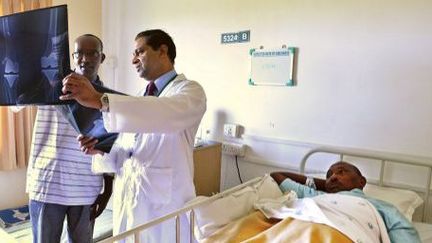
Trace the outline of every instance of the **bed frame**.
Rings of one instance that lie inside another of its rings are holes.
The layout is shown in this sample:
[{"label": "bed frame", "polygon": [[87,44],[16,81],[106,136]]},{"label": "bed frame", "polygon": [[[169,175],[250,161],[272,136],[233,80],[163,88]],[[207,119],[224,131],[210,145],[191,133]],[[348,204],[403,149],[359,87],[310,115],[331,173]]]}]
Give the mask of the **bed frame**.
[{"label": "bed frame", "polygon": [[[346,160],[349,155],[350,159],[347,161],[351,161],[351,157],[361,159],[367,159],[380,162],[379,180],[368,180],[368,183],[375,184],[380,186],[398,188],[412,190],[423,194],[425,205],[422,211],[422,221],[425,222],[430,206],[429,202],[432,172],[432,158],[409,156],[405,155],[379,152],[375,151],[336,147],[318,147],[306,153],[301,161],[299,171],[304,174],[306,166],[306,162],[314,155],[322,153],[335,155],[339,156],[340,160]],[[108,243],[124,239],[128,237],[134,236],[134,243],[140,243],[139,233],[148,228],[175,217],[176,221],[176,243],[180,242],[180,215],[189,213],[190,225],[195,225],[195,219],[194,208],[207,204],[257,182],[261,180],[261,176],[206,199],[189,205],[162,217],[136,227],[135,228],[101,241],[101,243]],[[391,163],[401,164],[406,165],[424,167],[427,171],[427,181],[423,188],[415,187],[387,182],[385,181],[384,172],[386,165]],[[190,227],[190,239],[193,239],[193,227]]]}]

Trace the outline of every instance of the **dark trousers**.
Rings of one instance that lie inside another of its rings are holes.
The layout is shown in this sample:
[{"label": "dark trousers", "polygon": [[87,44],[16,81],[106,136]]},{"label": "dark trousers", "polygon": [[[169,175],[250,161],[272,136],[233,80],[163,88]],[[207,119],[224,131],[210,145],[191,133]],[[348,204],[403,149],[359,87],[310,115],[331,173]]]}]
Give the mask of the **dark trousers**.
[{"label": "dark trousers", "polygon": [[29,207],[33,233],[33,243],[59,243],[63,229],[63,223],[66,217],[67,221],[67,229],[69,242],[74,243],[88,243],[92,242],[94,221],[90,221],[90,205],[72,206],[63,205],[40,202],[34,200],[30,200],[30,205]]}]

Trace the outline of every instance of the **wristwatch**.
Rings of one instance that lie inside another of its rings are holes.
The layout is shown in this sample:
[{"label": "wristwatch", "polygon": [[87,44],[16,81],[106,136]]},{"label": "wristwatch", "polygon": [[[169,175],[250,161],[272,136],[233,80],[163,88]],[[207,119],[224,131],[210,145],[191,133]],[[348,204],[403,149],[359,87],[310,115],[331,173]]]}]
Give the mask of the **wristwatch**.
[{"label": "wristwatch", "polygon": [[102,112],[109,112],[109,99],[107,94],[105,92],[101,97],[100,99],[102,106],[100,110]]}]

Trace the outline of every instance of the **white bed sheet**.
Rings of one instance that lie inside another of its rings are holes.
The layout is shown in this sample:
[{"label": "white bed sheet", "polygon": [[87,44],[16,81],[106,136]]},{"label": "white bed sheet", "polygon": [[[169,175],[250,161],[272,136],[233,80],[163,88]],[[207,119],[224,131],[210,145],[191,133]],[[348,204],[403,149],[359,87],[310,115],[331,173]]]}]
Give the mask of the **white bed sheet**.
[{"label": "white bed sheet", "polygon": [[419,222],[413,222],[414,225],[418,232],[420,236],[421,241],[424,243],[432,243],[432,224],[423,223]]}]

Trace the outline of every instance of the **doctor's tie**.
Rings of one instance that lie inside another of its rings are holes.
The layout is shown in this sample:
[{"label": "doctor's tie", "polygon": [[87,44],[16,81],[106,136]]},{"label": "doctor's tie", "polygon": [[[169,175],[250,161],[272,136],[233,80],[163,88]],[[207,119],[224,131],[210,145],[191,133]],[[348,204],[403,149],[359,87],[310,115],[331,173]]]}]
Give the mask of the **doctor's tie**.
[{"label": "doctor's tie", "polygon": [[155,84],[154,81],[150,81],[152,82],[149,82],[146,88],[145,96],[156,96],[157,92],[157,89]]}]

